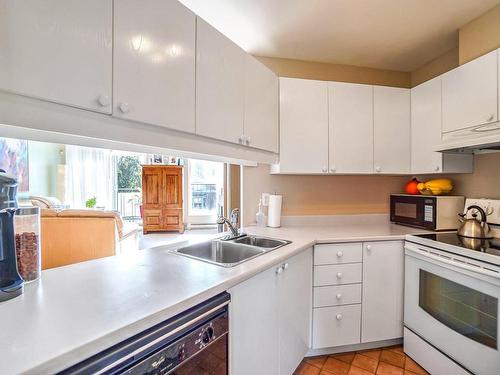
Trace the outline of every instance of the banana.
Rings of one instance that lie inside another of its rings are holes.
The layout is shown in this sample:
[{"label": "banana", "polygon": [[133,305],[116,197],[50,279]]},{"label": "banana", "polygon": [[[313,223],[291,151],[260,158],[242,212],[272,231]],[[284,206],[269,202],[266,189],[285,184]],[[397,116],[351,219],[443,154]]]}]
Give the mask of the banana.
[{"label": "banana", "polygon": [[420,183],[417,185],[417,189],[422,193],[420,194],[429,195],[438,195],[447,194],[451,192],[453,188],[453,182],[449,179],[433,179],[435,180],[430,180],[426,182]]}]

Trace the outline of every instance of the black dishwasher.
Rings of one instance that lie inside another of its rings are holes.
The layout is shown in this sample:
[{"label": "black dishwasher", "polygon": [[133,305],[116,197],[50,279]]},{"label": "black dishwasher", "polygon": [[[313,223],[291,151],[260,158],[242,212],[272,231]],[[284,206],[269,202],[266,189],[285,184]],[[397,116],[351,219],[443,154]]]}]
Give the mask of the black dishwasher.
[{"label": "black dishwasher", "polygon": [[223,293],[157,325],[86,360],[63,371],[59,374],[83,375],[94,374],[144,374],[193,375],[197,374],[218,375],[228,375],[228,307],[231,296],[227,293]]}]

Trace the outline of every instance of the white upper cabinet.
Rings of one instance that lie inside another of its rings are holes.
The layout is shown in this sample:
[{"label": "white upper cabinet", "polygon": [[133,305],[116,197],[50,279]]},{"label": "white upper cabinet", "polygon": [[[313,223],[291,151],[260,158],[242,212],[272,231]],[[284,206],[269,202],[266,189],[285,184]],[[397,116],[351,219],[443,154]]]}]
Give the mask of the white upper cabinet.
[{"label": "white upper cabinet", "polygon": [[320,81],[286,78],[280,78],[280,156],[279,173],[323,174],[328,172],[328,82]]},{"label": "white upper cabinet", "polygon": [[329,173],[371,173],[373,169],[373,86],[367,85],[333,82],[329,86]]},{"label": "white upper cabinet", "polygon": [[244,143],[249,146],[273,152],[278,152],[278,78],[274,73],[256,59],[250,55],[245,55],[245,94],[244,117]]},{"label": "white upper cabinet", "polygon": [[411,173],[438,173],[442,171],[442,154],[438,152],[433,152],[433,147],[441,143],[441,77],[437,77],[411,89],[411,139],[412,143],[411,152]]},{"label": "white upper cabinet", "polygon": [[114,115],[131,120],[167,127],[173,129],[194,133],[195,129],[195,60],[196,16],[176,0],[116,0],[114,4],[114,59],[113,63],[114,73]]},{"label": "white upper cabinet", "polygon": [[44,1],[32,0],[0,0],[0,89],[53,102],[111,114],[112,74],[112,0],[48,0]]},{"label": "white upper cabinet", "polygon": [[485,55],[444,74],[442,78],[443,132],[447,132],[477,126],[486,125],[492,122],[498,121],[498,75],[497,51],[493,51]]},{"label": "white upper cabinet", "polygon": [[376,173],[395,174],[410,174],[410,89],[376,86],[375,85],[374,90],[374,170]]},{"label": "white upper cabinet", "polygon": [[236,143],[243,143],[244,101],[245,87],[245,52],[214,28],[201,19],[197,17],[197,57],[196,80],[196,134]]},{"label": "white upper cabinet", "polygon": [[433,151],[433,147],[441,143],[442,108],[441,101],[441,77],[437,77],[411,89],[411,173],[416,174],[443,173],[468,173],[472,172],[473,163],[473,156],[465,154],[445,154]]}]

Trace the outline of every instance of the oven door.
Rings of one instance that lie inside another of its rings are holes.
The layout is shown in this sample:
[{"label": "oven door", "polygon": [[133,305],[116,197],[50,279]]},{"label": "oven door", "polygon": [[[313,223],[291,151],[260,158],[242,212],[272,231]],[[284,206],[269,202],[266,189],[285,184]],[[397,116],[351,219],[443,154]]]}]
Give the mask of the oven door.
[{"label": "oven door", "polygon": [[400,224],[408,225],[431,230],[435,230],[436,216],[436,198],[431,197],[413,196],[409,196],[391,195],[390,202],[390,217],[391,221]]},{"label": "oven door", "polygon": [[500,294],[500,275],[493,265],[491,270],[455,260],[451,257],[442,257],[447,253],[434,251],[434,255],[424,250],[418,245],[406,242],[405,249],[405,299],[404,318],[406,327],[468,370],[476,374],[496,374],[500,366],[498,313]]}]

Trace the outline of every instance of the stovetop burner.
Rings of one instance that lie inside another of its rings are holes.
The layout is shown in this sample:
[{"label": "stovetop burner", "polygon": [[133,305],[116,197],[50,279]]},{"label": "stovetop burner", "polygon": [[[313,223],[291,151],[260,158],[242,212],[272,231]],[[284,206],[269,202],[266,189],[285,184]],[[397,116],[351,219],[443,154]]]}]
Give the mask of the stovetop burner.
[{"label": "stovetop burner", "polygon": [[420,237],[464,248],[471,250],[485,253],[500,256],[500,238],[482,239],[462,237],[457,235],[456,233],[436,233],[432,234],[426,234],[416,235],[416,237]]}]

